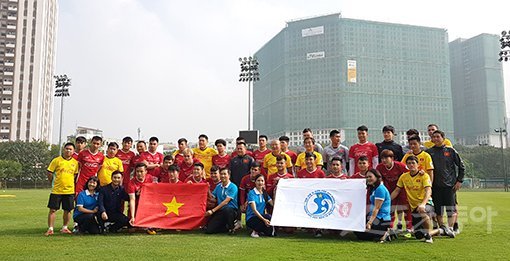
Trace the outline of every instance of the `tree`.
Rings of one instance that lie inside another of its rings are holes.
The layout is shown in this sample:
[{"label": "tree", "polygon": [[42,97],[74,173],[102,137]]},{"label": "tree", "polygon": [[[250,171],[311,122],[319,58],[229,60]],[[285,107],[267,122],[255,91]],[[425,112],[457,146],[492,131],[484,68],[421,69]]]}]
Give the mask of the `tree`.
[{"label": "tree", "polygon": [[[4,189],[7,188],[7,181],[20,176],[22,172],[22,165],[19,163],[14,161],[6,160],[0,160],[0,179],[3,180],[3,185]],[[0,189],[2,186],[2,182],[0,182]]]}]

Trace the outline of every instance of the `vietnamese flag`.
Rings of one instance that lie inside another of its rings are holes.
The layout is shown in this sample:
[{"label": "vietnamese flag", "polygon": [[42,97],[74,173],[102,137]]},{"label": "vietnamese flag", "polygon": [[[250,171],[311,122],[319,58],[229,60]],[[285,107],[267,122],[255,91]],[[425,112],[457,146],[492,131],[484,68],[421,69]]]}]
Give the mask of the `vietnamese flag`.
[{"label": "vietnamese flag", "polygon": [[140,195],[139,204],[137,207],[135,222],[135,226],[142,227],[191,230],[204,224],[208,189],[208,184],[203,183],[199,184],[189,184],[147,183],[143,185]]}]

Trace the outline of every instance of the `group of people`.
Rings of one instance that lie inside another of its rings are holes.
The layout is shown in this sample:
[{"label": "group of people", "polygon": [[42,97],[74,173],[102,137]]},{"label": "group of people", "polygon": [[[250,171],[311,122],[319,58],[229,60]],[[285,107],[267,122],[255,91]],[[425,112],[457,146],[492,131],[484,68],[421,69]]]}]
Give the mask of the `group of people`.
[{"label": "group of people", "polygon": [[[159,141],[157,137],[150,137],[148,147],[145,141],[136,141],[136,153],[130,150],[134,141],[129,137],[124,138],[120,147],[116,142],[109,143],[105,154],[99,151],[103,141],[101,137],[96,136],[92,138],[89,145],[84,137],[77,137],[74,143],[65,143],[62,155],[52,160],[48,168],[48,177],[53,184],[48,204],[49,211],[47,236],[54,234],[55,213],[61,206],[64,211],[62,233],[73,233],[68,227],[73,209],[74,229],[83,233],[116,232],[123,228],[133,230],[138,202],[143,183],[205,183],[209,185],[206,216],[208,221],[203,228],[206,233],[234,233],[241,228],[241,214],[245,213],[246,225],[252,230],[251,237],[274,236],[278,229],[270,225],[272,207],[279,179],[298,178],[310,178],[367,179],[367,212],[366,231],[354,233],[361,239],[375,239],[383,242],[392,239],[392,231],[403,229],[432,244],[432,236],[441,235],[455,237],[458,227],[456,220],[456,192],[460,189],[464,175],[464,166],[462,160],[445,135],[435,124],[429,124],[428,129],[430,140],[423,143],[416,129],[407,130],[408,145],[403,147],[394,141],[395,128],[389,125],[383,127],[382,132],[384,140],[376,145],[368,141],[368,127],[360,126],[357,130],[358,142],[349,148],[341,144],[341,132],[333,129],[330,133],[331,144],[323,148],[313,137],[312,129],[303,129],[303,145],[295,152],[289,149],[289,138],[285,136],[269,141],[267,136],[260,135],[257,149],[250,151],[243,137],[236,138],[236,149],[229,155],[226,150],[226,141],[220,138],[214,142],[216,149],[208,147],[208,135],[201,134],[198,138],[198,147],[192,149],[185,138],[178,139],[178,149],[171,155],[164,155],[157,151]],[[316,228],[315,235],[319,238],[324,231]],[[146,233],[155,234],[157,229],[148,228]],[[448,218],[447,223],[442,219],[445,211]],[[129,203],[126,216],[125,202]],[[437,229],[434,229],[433,221],[437,223]]]}]

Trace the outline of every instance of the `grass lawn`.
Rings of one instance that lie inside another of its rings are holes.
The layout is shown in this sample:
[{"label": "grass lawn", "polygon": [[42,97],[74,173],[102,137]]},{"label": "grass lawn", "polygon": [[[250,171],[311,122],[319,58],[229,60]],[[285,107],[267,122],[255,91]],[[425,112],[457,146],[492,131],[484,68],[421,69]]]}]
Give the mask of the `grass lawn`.
[{"label": "grass lawn", "polygon": [[[0,193],[0,260],[67,259],[97,258],[148,259],[268,259],[336,259],[412,259],[416,258],[462,260],[467,259],[489,260],[510,260],[510,193],[498,192],[459,192],[458,197],[461,204],[460,217],[462,232],[456,239],[442,238],[435,238],[434,244],[430,245],[413,239],[402,239],[386,244],[356,241],[351,235],[343,238],[333,235],[326,235],[322,238],[314,238],[312,234],[302,232],[292,235],[280,235],[276,238],[250,238],[246,229],[233,236],[223,235],[205,235],[197,231],[187,232],[164,232],[151,236],[144,233],[94,236],[86,235],[61,235],[57,232],[61,226],[61,211],[57,212],[56,234],[49,238],[42,236],[46,229],[48,190],[8,190]],[[1,195],[15,195],[15,197],[6,197]]]}]

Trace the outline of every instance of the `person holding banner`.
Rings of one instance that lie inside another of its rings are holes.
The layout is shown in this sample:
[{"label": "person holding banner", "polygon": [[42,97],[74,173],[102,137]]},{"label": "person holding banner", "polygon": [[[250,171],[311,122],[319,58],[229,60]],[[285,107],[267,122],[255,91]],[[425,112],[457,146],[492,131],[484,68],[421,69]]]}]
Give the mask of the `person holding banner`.
[{"label": "person holding banner", "polygon": [[370,198],[370,210],[367,216],[366,231],[364,232],[355,232],[355,235],[362,240],[369,240],[378,239],[382,244],[387,240],[391,240],[388,232],[390,227],[391,219],[390,213],[391,209],[391,200],[389,191],[382,182],[382,175],[375,169],[370,169],[367,173],[367,182]]},{"label": "person holding banner", "polygon": [[275,174],[271,175],[268,177],[267,188],[268,193],[274,198],[276,190],[277,185],[279,180],[282,179],[294,178],[293,174],[288,173],[287,170],[286,166],[288,157],[287,155],[279,155],[275,157],[276,163],[275,163],[277,171]]},{"label": "person holding banner", "polygon": [[324,173],[316,164],[317,155],[313,152],[307,152],[304,152],[305,156],[305,160],[304,160],[306,167],[302,169],[297,172],[297,178],[325,178],[325,174]]},{"label": "person holding banner", "polygon": [[253,229],[253,232],[251,233],[251,237],[258,238],[260,233],[266,236],[275,236],[275,228],[270,225],[271,215],[266,213],[266,205],[268,204],[273,205],[273,202],[264,188],[265,184],[265,180],[264,175],[258,174],[255,178],[255,187],[248,194],[248,202],[249,206],[246,211],[246,223],[249,228]]},{"label": "person holding banner", "polygon": [[217,200],[218,204],[213,208],[206,211],[205,216],[210,217],[207,223],[206,232],[207,234],[222,233],[227,232],[231,234],[235,234],[234,223],[238,215],[238,189],[236,185],[230,181],[230,173],[228,168],[222,168],[220,171],[220,177],[221,183],[217,185],[212,194]]}]

